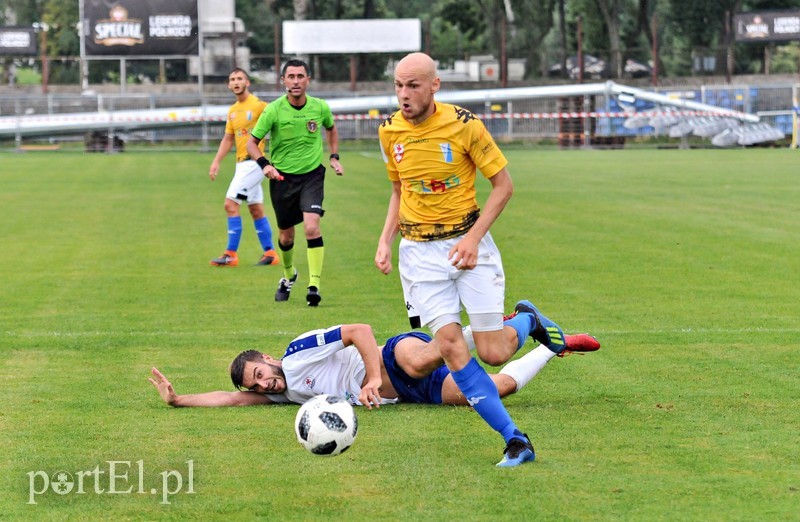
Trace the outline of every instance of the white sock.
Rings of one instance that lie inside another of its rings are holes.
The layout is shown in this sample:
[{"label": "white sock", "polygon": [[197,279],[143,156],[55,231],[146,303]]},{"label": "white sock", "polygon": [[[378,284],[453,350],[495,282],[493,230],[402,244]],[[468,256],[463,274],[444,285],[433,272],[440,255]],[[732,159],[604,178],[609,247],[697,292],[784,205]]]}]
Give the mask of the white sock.
[{"label": "white sock", "polygon": [[474,337],[472,333],[471,326],[467,325],[469,326],[462,327],[462,333],[466,341],[468,347],[471,352],[476,350],[476,345],[474,339]]},{"label": "white sock", "polygon": [[522,357],[509,363],[502,368],[499,373],[507,375],[513,379],[517,384],[516,391],[518,391],[526,385],[556,354],[543,345],[539,345],[530,352]]}]

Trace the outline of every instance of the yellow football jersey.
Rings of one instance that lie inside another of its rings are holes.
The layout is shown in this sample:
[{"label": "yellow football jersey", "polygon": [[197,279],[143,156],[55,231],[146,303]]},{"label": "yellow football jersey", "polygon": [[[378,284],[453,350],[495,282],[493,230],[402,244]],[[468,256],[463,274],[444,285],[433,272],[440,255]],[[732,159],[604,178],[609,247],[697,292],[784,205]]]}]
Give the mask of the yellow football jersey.
[{"label": "yellow football jersey", "polygon": [[[248,159],[246,144],[251,131],[267,104],[252,94],[243,102],[238,101],[229,108],[227,121],[225,131],[226,134],[233,134],[235,138],[236,160],[238,162]],[[259,145],[260,151],[264,152],[265,141],[262,141]]]},{"label": "yellow football jersey", "polygon": [[476,167],[487,179],[494,176],[507,165],[507,161],[483,123],[472,113],[455,105],[435,102],[435,113],[419,125],[412,125],[398,111],[382,123],[379,132],[382,153],[390,181],[401,181],[401,201],[399,213],[400,233],[403,238],[416,241],[429,241],[458,236],[469,230],[479,216],[479,207],[476,197]]}]

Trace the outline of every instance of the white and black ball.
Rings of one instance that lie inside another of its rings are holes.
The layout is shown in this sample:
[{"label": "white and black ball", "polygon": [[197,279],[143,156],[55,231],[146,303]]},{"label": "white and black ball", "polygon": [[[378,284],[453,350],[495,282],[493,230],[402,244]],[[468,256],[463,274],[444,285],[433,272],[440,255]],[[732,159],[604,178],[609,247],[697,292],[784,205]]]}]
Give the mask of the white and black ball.
[{"label": "white and black ball", "polygon": [[330,395],[318,395],[302,405],[297,414],[295,421],[295,430],[298,440],[303,447],[315,455],[334,456],[346,451],[353,443],[356,437],[358,429],[358,423],[353,407],[341,397]]}]

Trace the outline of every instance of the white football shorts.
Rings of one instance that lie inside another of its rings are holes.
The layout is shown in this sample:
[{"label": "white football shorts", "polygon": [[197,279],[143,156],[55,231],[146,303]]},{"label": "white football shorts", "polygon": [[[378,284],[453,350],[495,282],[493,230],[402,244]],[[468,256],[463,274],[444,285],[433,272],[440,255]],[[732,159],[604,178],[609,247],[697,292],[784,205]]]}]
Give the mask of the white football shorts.
[{"label": "white football shorts", "polygon": [[236,164],[235,173],[225,197],[241,204],[244,200],[249,205],[263,203],[263,191],[261,183],[265,177],[262,170],[254,160],[246,160]]},{"label": "white football shorts", "polygon": [[419,242],[401,239],[399,247],[399,270],[406,302],[419,314],[422,325],[427,325],[442,316],[460,317],[462,306],[470,318],[470,322],[486,323],[486,314],[499,314],[499,328],[486,329],[501,329],[505,295],[505,278],[500,254],[491,236],[488,232],[479,244],[478,262],[474,270],[460,270],[451,265],[448,256],[450,250],[462,237],[426,242]]}]

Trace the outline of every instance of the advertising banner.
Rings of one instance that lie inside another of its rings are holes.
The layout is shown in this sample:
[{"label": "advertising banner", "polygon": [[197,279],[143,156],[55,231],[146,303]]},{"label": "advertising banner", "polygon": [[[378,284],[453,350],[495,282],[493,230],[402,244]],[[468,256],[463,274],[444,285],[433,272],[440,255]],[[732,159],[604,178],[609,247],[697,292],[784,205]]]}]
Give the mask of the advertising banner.
[{"label": "advertising banner", "polygon": [[197,0],[84,0],[84,43],[86,56],[126,57],[159,56],[185,56],[198,54],[198,9]]},{"label": "advertising banner", "polygon": [[324,20],[302,21],[284,21],[282,25],[283,31],[283,51],[289,54],[337,54],[403,52],[419,51],[421,47],[421,19],[372,19],[370,20]]},{"label": "advertising banner", "polygon": [[33,28],[15,27],[0,27],[0,55],[33,55],[37,54],[37,41],[36,34]]},{"label": "advertising banner", "polygon": [[735,38],[736,42],[746,42],[800,41],[800,11],[792,12],[770,12],[737,14],[734,18]]}]

